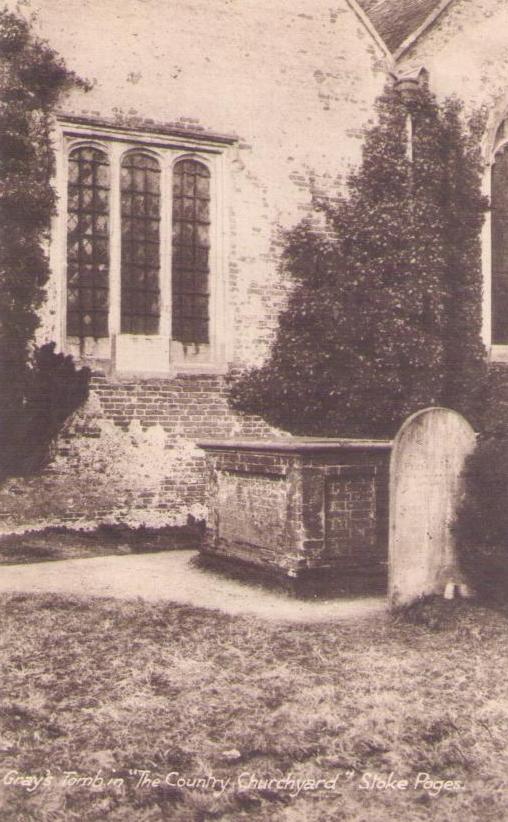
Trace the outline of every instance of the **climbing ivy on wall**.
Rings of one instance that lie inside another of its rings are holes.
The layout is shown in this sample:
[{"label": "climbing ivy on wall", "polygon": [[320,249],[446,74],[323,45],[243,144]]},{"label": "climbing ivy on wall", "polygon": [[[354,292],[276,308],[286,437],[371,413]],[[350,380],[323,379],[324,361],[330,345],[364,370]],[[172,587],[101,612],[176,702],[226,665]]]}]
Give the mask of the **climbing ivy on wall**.
[{"label": "climbing ivy on wall", "polygon": [[[346,192],[316,203],[315,213],[286,234],[283,266],[293,284],[265,365],[231,378],[230,401],[236,409],[260,414],[271,423],[301,435],[391,436],[408,414],[428,405],[441,404],[460,411],[476,424],[485,374],[485,358],[480,336],[481,314],[480,232],[487,203],[481,192],[481,163],[478,145],[483,123],[478,115],[464,128],[461,105],[454,99],[439,105],[425,86],[420,87],[409,103],[390,85],[377,102],[377,123],[366,131],[361,166],[348,178]],[[408,112],[412,122],[412,158],[408,150]]]},{"label": "climbing ivy on wall", "polygon": [[[42,361],[46,375],[55,370],[49,363],[52,357],[58,373],[65,373],[69,397],[76,372],[67,359],[65,368],[61,368],[61,360],[50,347],[34,358],[34,334],[39,323],[38,310],[43,302],[49,273],[47,250],[50,222],[55,206],[55,194],[51,184],[54,167],[54,156],[51,143],[52,114],[63,92],[74,86],[86,88],[86,84],[66,69],[64,63],[46,43],[34,36],[30,23],[18,15],[5,10],[0,10],[0,362],[0,473],[16,472],[21,464],[30,465],[29,453],[35,436],[44,438],[43,426],[27,422],[26,408],[38,405],[34,393],[46,395],[46,409],[41,416],[56,418],[47,405],[56,400],[39,373]],[[85,379],[82,373],[75,380],[76,389],[75,406],[83,397]]]}]

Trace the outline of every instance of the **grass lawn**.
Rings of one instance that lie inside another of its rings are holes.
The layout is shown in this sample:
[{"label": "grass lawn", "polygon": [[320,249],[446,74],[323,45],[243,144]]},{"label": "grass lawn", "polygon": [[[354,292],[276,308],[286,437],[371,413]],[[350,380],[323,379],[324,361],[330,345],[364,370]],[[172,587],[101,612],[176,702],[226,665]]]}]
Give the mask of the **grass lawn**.
[{"label": "grass lawn", "polygon": [[[174,605],[51,596],[1,596],[0,820],[140,820],[299,820],[309,822],[372,820],[502,820],[508,818],[506,785],[508,718],[506,615],[466,603],[442,603],[414,608],[409,621],[389,617],[372,621],[285,626]],[[40,784],[31,779],[46,776]]]}]

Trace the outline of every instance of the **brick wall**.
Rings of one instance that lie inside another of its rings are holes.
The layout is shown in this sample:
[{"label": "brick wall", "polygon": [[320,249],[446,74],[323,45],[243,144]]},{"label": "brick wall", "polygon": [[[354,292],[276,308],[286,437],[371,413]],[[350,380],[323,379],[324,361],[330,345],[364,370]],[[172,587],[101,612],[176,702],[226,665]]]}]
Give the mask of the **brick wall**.
[{"label": "brick wall", "polygon": [[202,520],[206,518],[206,470],[204,452],[194,444],[199,437],[240,437],[247,439],[269,439],[278,434],[260,419],[235,413],[228,408],[223,378],[214,376],[182,377],[171,380],[114,380],[97,373],[92,380],[89,400],[66,424],[56,444],[52,462],[41,475],[27,480],[17,479],[0,487],[0,532],[59,525],[92,528],[101,523],[123,523],[134,527],[142,525],[157,527],[185,525],[189,519]]},{"label": "brick wall", "polygon": [[170,435],[180,435],[192,439],[210,437],[225,437],[237,434],[251,438],[269,436],[271,429],[261,419],[232,413],[227,403],[223,376],[183,376],[172,379],[123,379],[119,381],[97,374],[91,380],[91,389],[99,400],[103,415],[125,431],[135,419],[144,428],[158,424]]},{"label": "brick wall", "polygon": [[[227,405],[224,378],[215,376],[181,377],[173,380],[155,379],[140,381],[135,379],[117,381],[96,374],[91,381],[91,399],[88,406],[69,423],[59,440],[56,463],[49,468],[49,475],[60,483],[62,467],[76,475],[89,476],[92,493],[84,489],[80,495],[77,509],[65,515],[67,520],[108,520],[156,525],[184,524],[190,514],[195,520],[206,517],[206,476],[204,452],[195,445],[196,439],[240,436],[250,439],[267,439],[275,433],[262,419],[232,412]],[[104,498],[97,504],[96,486],[101,479],[94,476],[98,469],[119,478],[104,490]],[[102,461],[98,465],[90,455],[101,451],[103,445]]]},{"label": "brick wall", "polygon": [[325,484],[325,549],[328,556],[346,558],[353,562],[357,561],[359,554],[365,557],[376,553],[376,515],[377,517],[375,470],[374,466],[367,465],[344,468],[337,478],[328,478]]},{"label": "brick wall", "polygon": [[[204,511],[206,484],[204,454],[193,445],[196,439],[239,436],[266,439],[274,432],[262,419],[251,416],[236,414],[228,407],[223,377],[211,376],[184,376],[170,380],[163,379],[114,381],[104,376],[95,375],[91,383],[91,389],[99,401],[102,415],[123,431],[128,433],[134,423],[145,430],[158,425],[165,433],[164,449],[173,453],[170,473],[162,479],[161,486],[153,491],[142,493],[137,505],[147,511],[153,504],[158,511],[167,511],[168,515],[183,514],[196,508]],[[175,454],[182,451],[182,442],[190,453],[185,458],[175,459]]]}]

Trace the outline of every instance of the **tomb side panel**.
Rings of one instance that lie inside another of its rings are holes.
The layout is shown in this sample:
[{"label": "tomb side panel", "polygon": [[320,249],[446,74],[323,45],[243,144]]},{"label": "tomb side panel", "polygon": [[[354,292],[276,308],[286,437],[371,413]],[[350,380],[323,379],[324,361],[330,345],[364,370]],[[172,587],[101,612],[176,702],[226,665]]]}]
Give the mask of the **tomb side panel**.
[{"label": "tomb side panel", "polygon": [[378,555],[378,528],[376,518],[376,478],[374,469],[366,466],[359,471],[349,472],[345,469],[342,475],[328,477],[325,484],[325,543],[327,555],[331,558],[342,559],[352,565],[362,564],[365,559],[371,559]]},{"label": "tomb side panel", "polygon": [[221,554],[243,559],[248,562],[278,564],[288,549],[287,486],[285,477],[274,474],[268,475],[222,471],[217,476],[216,528],[216,546]]}]

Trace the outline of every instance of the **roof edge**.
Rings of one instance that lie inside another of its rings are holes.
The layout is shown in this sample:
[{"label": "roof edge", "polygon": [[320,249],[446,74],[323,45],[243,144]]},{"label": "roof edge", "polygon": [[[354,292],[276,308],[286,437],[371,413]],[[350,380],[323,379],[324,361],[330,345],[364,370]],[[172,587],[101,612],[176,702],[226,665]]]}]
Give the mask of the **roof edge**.
[{"label": "roof edge", "polygon": [[177,138],[213,144],[230,145],[237,143],[239,138],[233,134],[223,134],[208,130],[194,123],[187,125],[180,123],[163,123],[148,119],[136,117],[131,118],[131,122],[124,122],[113,117],[105,115],[101,116],[93,114],[75,114],[59,108],[54,114],[56,121],[66,126],[87,129],[98,129],[121,135],[132,136],[148,135],[154,138]]},{"label": "roof edge", "polygon": [[440,16],[451,4],[454,0],[442,0],[439,4],[428,16],[419,27],[406,38],[397,48],[393,53],[394,62],[397,62],[415,43],[434,23]]},{"label": "roof edge", "polygon": [[367,15],[360,6],[357,0],[346,0],[347,3],[379,47],[384,54],[388,59],[390,63],[394,63],[394,56],[381,36]]}]

